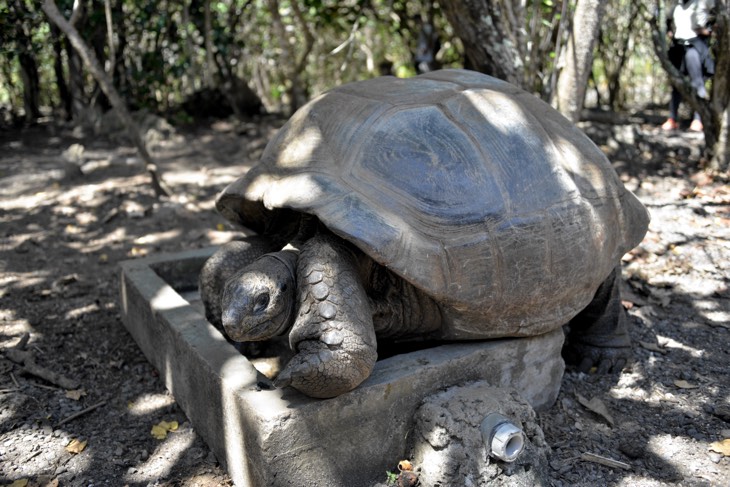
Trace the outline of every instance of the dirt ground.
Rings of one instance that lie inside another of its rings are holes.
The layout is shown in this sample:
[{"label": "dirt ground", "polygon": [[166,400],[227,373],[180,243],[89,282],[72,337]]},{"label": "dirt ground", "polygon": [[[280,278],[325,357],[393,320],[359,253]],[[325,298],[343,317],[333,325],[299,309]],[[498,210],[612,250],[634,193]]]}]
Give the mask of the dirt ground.
[{"label": "dirt ground", "polygon": [[[0,485],[97,486],[105,485],[204,486],[230,485],[230,481],[122,325],[118,312],[118,262],[145,255],[203,247],[229,240],[236,232],[213,211],[214,195],[253,162],[282,120],[267,118],[243,122],[216,121],[188,130],[158,126],[148,134],[151,147],[172,197],[156,200],[132,148],[105,133],[104,137],[47,122],[30,129],[0,131]],[[730,187],[697,171],[702,136],[682,131],[665,135],[656,129],[658,116],[626,117],[621,124],[587,123],[581,126],[606,151],[626,185],[638,195],[653,215],[650,230],[642,245],[625,258],[623,298],[632,320],[635,362],[622,373],[606,376],[567,371],[557,403],[538,417],[552,451],[546,475],[551,486],[588,486],[729,485],[730,465],[730,439],[730,289]]]}]

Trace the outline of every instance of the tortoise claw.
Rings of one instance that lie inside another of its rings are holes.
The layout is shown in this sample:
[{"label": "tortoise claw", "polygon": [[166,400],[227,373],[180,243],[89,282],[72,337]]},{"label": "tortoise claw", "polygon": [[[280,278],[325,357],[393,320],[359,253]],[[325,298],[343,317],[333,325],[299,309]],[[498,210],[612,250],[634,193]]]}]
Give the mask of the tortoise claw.
[{"label": "tortoise claw", "polygon": [[278,388],[290,386],[311,397],[322,398],[334,397],[349,391],[353,389],[369,376],[376,357],[356,357],[339,347],[332,349],[327,344],[317,340],[307,340],[297,344],[298,352],[280,373],[274,381],[274,385]]},{"label": "tortoise claw", "polygon": [[632,354],[630,347],[600,347],[582,343],[568,343],[563,351],[564,358],[567,363],[575,366],[577,370],[584,373],[589,373],[595,366],[595,372],[599,374],[618,373],[622,371],[630,361]]}]

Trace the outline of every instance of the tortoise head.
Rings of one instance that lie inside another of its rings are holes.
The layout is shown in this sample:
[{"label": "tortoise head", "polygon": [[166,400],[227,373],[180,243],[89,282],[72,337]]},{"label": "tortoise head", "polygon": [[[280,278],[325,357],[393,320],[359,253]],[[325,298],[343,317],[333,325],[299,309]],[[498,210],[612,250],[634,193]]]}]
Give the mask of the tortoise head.
[{"label": "tortoise head", "polygon": [[221,300],[222,310],[222,324],[227,335],[233,340],[239,342],[265,340],[284,333],[290,328],[294,317],[296,252],[287,250],[264,255],[233,276],[226,282]]}]

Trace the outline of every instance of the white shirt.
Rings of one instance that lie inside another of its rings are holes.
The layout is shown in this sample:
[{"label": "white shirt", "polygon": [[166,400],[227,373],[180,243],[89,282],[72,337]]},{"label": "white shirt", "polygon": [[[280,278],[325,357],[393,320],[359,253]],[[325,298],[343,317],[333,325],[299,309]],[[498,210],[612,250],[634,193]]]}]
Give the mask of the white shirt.
[{"label": "white shirt", "polygon": [[696,29],[701,28],[706,26],[709,20],[709,13],[715,4],[715,0],[693,0],[686,2],[680,0],[673,10],[672,17],[675,29],[674,34],[675,39],[689,40],[697,37]]}]

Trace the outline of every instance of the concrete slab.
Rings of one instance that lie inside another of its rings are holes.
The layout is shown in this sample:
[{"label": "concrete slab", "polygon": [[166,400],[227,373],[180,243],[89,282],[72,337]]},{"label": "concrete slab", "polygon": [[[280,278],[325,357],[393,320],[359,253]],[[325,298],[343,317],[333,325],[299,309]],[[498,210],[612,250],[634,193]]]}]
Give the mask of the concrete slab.
[{"label": "concrete slab", "polygon": [[564,338],[561,329],[539,337],[444,345],[394,356],[378,362],[370,378],[353,391],[333,399],[321,400],[309,398],[292,389],[272,390],[266,388],[267,380],[206,320],[197,307],[182,296],[194,295],[198,272],[205,260],[215,249],[211,248],[128,261],[121,264],[121,304],[123,322],[148,359],[160,372],[161,377],[194,426],[238,486],[315,486],[328,485],[369,486],[385,480],[385,472],[394,469],[398,461],[404,458],[415,412],[425,397],[453,385],[481,379],[496,387],[512,387],[536,409],[549,407],[557,396],[564,368],[560,353]]}]

